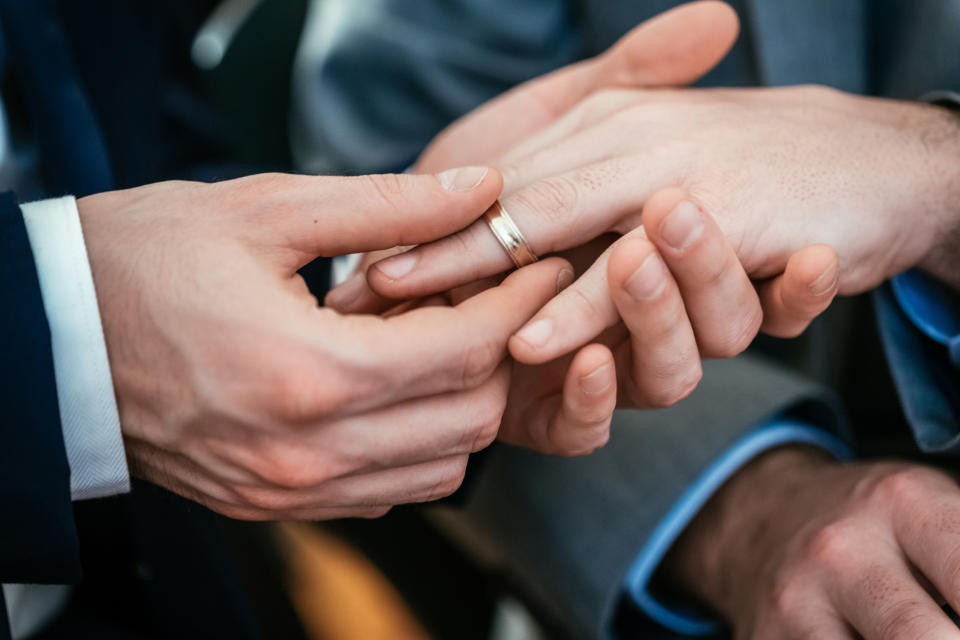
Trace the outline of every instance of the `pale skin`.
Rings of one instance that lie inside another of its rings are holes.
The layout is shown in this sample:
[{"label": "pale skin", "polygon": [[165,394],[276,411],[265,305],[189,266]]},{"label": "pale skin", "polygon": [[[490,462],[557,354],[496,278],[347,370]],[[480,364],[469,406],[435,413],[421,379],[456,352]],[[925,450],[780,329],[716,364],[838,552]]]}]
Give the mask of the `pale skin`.
[{"label": "pale skin", "polygon": [[[556,390],[566,381],[584,378],[590,371],[580,365],[589,353],[591,367],[606,366],[618,373],[615,385],[605,393],[627,407],[666,407],[685,397],[700,381],[700,357],[730,357],[742,351],[754,337],[764,317],[768,331],[796,335],[829,304],[836,292],[836,257],[827,246],[800,247],[772,281],[758,291],[745,274],[729,242],[717,225],[709,224],[697,243],[683,252],[658,252],[644,237],[641,227],[626,235],[613,247],[591,246],[601,256],[573,286],[571,294],[559,296],[538,313],[538,321],[553,312],[560,320],[549,319],[555,330],[574,332],[575,340],[553,337],[545,347],[528,348],[517,335],[511,341],[511,355],[526,365],[551,365]],[[429,171],[453,162],[500,158],[514,177],[501,198],[537,252],[571,250],[602,233],[627,231],[609,223],[612,213],[600,210],[619,194],[594,203],[596,211],[568,211],[549,189],[542,190],[540,176],[526,180],[506,162],[511,156],[528,157],[525,147],[542,145],[579,119],[586,106],[606,99],[608,92],[637,91],[646,96],[649,90],[590,85],[582,79],[588,73],[615,87],[650,87],[691,83],[722,59],[737,36],[737,18],[725,3],[703,2],[680,7],[639,26],[603,55],[526,84],[479,108],[438,136],[416,166]],[[384,299],[400,299],[452,288],[508,269],[510,260],[481,221],[454,236],[392,259],[415,260],[415,267],[402,277],[382,277],[385,260],[332,291],[325,303],[343,311],[376,311],[389,306]],[[639,280],[629,277],[641,264],[656,267],[664,285],[653,292],[639,292]],[[536,233],[568,233],[567,239],[549,247],[532,239]],[[651,212],[676,202],[676,193],[666,192],[646,203]],[[578,219],[590,230],[557,219],[541,224],[555,213]],[[719,266],[723,269],[720,286],[703,286]],[[539,219],[541,227],[524,229],[522,218]],[[542,158],[549,165],[575,160],[569,154],[553,160]],[[631,198],[633,219],[640,206],[635,193]],[[560,357],[575,358],[568,368],[557,363]],[[608,261],[616,278],[607,280]],[[526,216],[517,199],[528,204]],[[608,260],[619,245],[618,259]],[[510,440],[509,426],[502,436]]]},{"label": "pale skin", "polygon": [[[620,261],[641,260],[656,249],[667,264],[707,244],[720,230],[733,250],[717,253],[716,270],[700,274],[702,282],[687,284],[674,268],[673,277],[684,294],[708,283],[714,295],[687,300],[686,310],[694,333],[683,337],[687,323],[678,323],[672,339],[685,346],[687,379],[698,366],[698,356],[730,356],[748,343],[762,323],[759,315],[742,314],[732,320],[721,307],[752,308],[747,278],[769,281],[758,290],[764,303],[781,299],[789,260],[804,262],[800,272],[823,277],[807,296],[830,295],[834,278],[841,294],[859,293],[910,267],[920,266],[953,285],[957,278],[956,247],[960,185],[952,170],[960,156],[960,119],[940,107],[847,95],[819,87],[749,90],[614,90],[594,95],[561,122],[541,132],[499,161],[508,182],[502,202],[537,253],[563,251],[605,232],[622,235],[564,294],[551,301],[511,342],[511,354],[524,363],[544,363],[586,344],[621,318],[609,277]],[[380,294],[404,297],[452,287],[509,267],[504,251],[483,225],[476,223],[456,235],[374,264],[367,272],[367,282]],[[764,328],[777,335],[795,335],[805,324],[786,322],[771,312]],[[651,297],[657,282],[672,290],[666,270],[655,258],[646,264]],[[816,244],[827,244],[840,255],[837,266],[829,252]],[[814,313],[822,307],[813,301],[801,305]]]},{"label": "pale skin", "polygon": [[99,301],[127,453],[132,472],[230,516],[248,519],[315,519],[380,515],[395,504],[440,498],[459,487],[469,454],[488,445],[496,437],[510,382],[510,367],[504,360],[509,336],[572,277],[564,260],[550,260],[513,274],[502,283],[452,308],[444,300],[434,300],[389,317],[342,315],[319,306],[295,271],[316,256],[375,249],[437,237],[473,220],[500,192],[500,174],[485,168],[467,168],[438,176],[376,176],[345,178],[263,175],[215,184],[167,183],[85,197],[78,204]]},{"label": "pale skin", "polygon": [[816,450],[790,447],[764,454],[738,473],[706,506],[675,545],[664,564],[662,577],[705,604],[732,623],[737,640],[791,639],[844,640],[957,640],[960,632],[940,607],[944,602],[960,610],[960,488],[950,476],[920,465],[888,462],[839,465]]},{"label": "pale skin", "polygon": [[[345,178],[263,175],[215,184],[163,183],[80,198],[78,206],[100,307],[131,472],[227,515],[247,519],[316,519],[380,515],[396,504],[436,499],[458,488],[469,455],[499,437],[549,454],[584,455],[606,442],[616,399],[615,375],[606,346],[596,345],[544,369],[514,365],[507,357],[507,339],[574,278],[570,265],[558,258],[541,262],[468,299],[433,297],[383,316],[345,314],[319,307],[295,270],[318,256],[375,251],[436,240],[470,224],[501,194],[501,174],[481,164],[430,175]],[[523,125],[531,132],[596,90],[624,82],[639,84],[655,79],[647,51],[667,34],[662,29],[642,34],[595,65],[576,65],[508,99],[541,105]],[[697,73],[681,67],[662,70],[685,82]]]},{"label": "pale skin", "polygon": [[[420,166],[436,168],[448,157],[463,158],[475,135],[506,176],[503,202],[537,253],[565,252],[596,236],[602,243],[589,267],[509,341],[516,360],[535,365],[609,343],[611,333],[629,337],[636,358],[614,350],[622,404],[668,404],[682,397],[699,376],[699,358],[735,354],[761,329],[780,336],[797,335],[838,293],[851,294],[869,289],[906,268],[919,267],[957,288],[960,133],[954,114],[928,105],[858,97],[818,87],[752,90],[609,89],[584,97],[516,144],[494,145],[492,127],[472,129],[472,119],[487,125],[496,107],[509,116],[509,97],[458,123],[425,153]],[[941,601],[960,607],[957,519],[960,492],[952,478],[926,467],[896,463],[841,465],[812,450],[787,448],[762,457],[736,475],[692,525],[666,562],[667,576],[726,618],[739,638],[895,639],[960,637],[960,633],[938,608]],[[348,309],[455,287],[510,267],[508,259],[487,228],[477,223],[455,235],[374,265],[329,300]],[[719,33],[725,7],[702,5]]]},{"label": "pale skin", "polygon": [[[675,256],[658,244],[657,228],[621,240],[607,255],[605,294],[623,319],[596,342],[542,365],[515,365],[505,358],[509,340],[574,278],[564,260],[550,259],[513,275],[501,285],[469,297],[429,298],[381,318],[320,309],[294,271],[313,257],[432,242],[465,228],[501,193],[500,175],[494,171],[459,175],[368,177],[356,179],[261,176],[213,185],[167,183],[80,199],[79,208],[99,300],[132,472],[233,517],[260,519],[377,516],[397,503],[434,499],[458,487],[468,455],[498,437],[552,453],[583,454],[605,442],[618,387],[613,367],[632,372],[631,399],[658,407],[679,398],[693,377],[675,376],[664,385],[635,371],[636,363],[655,357],[661,342],[642,343],[647,315],[659,318],[692,353],[709,353],[707,315],[692,309],[711,305],[711,290],[689,276],[745,249],[714,202],[689,185],[644,202],[644,227],[679,201],[691,201],[706,218],[700,239]],[[731,43],[737,24],[723,5],[707,1],[640,28],[607,55],[560,72],[506,96],[444,133],[418,166],[425,172],[494,162],[520,140],[570,123],[563,117],[578,105],[605,103],[622,88],[688,84],[714,64]],[[829,247],[804,245],[834,238],[801,238],[798,247],[782,246],[758,294],[739,266],[720,270],[741,307],[726,322],[755,323],[778,317],[783,335],[798,332],[843,283],[849,247],[839,246],[840,264]],[[871,517],[867,529],[902,545],[897,553],[912,557],[899,531],[908,523],[932,519],[954,493],[939,475],[935,490],[910,493],[908,517]],[[667,267],[659,295],[637,302],[627,290],[631,274],[653,254]],[[741,630],[764,609],[758,597],[730,610],[702,595]],[[848,505],[812,501],[804,512],[825,526]],[[771,566],[791,575],[809,565],[771,553]],[[508,205],[532,242],[544,242],[519,205]],[[918,262],[937,274],[950,252],[942,246]],[[549,178],[534,176],[530,185],[513,187],[521,174],[503,164],[511,182],[505,198]],[[874,500],[880,514],[892,513],[897,499],[879,492]],[[667,322],[660,308],[685,313],[688,323]],[[853,600],[872,618],[883,617],[870,600]],[[878,551],[881,568],[896,572],[901,565]],[[840,614],[830,609],[814,622],[824,628]],[[825,293],[810,287],[830,280],[831,268],[838,274]],[[836,580],[826,580],[810,582],[822,595]],[[737,563],[736,550],[723,545],[725,562]],[[770,496],[784,495],[767,475]],[[918,637],[885,635],[866,630],[865,638]],[[947,554],[951,537],[932,550]],[[604,252],[594,245],[588,263]],[[920,582],[901,582],[906,593]],[[679,557],[696,557],[694,545]],[[924,572],[932,583],[947,579]]]}]

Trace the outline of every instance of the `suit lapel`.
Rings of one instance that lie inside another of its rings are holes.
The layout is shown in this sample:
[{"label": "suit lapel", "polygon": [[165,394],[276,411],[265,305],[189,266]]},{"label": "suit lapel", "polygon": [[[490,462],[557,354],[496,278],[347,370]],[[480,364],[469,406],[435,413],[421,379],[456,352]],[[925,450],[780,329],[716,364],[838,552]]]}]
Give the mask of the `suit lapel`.
[{"label": "suit lapel", "polygon": [[781,85],[812,83],[824,84],[847,91],[863,93],[867,87],[866,41],[865,34],[866,18],[863,0],[742,0],[745,9],[744,28],[750,31],[757,61],[757,70],[762,84]]}]

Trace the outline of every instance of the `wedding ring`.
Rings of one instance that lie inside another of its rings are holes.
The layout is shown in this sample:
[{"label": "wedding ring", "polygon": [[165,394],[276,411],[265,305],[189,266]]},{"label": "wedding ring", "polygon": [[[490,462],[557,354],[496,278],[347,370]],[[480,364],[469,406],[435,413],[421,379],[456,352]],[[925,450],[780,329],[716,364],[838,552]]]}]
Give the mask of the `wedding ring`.
[{"label": "wedding ring", "polygon": [[493,234],[507,253],[517,268],[522,267],[537,261],[537,257],[501,203],[498,199],[483,215]]}]

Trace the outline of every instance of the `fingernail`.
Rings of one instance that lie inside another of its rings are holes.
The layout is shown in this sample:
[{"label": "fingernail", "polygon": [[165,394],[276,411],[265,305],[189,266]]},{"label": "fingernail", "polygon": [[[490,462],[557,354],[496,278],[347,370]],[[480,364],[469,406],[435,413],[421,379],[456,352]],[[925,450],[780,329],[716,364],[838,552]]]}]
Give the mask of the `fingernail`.
[{"label": "fingernail", "polygon": [[557,277],[557,286],[556,290],[558,294],[568,287],[574,281],[574,272],[570,269],[564,268],[559,273]]},{"label": "fingernail", "polygon": [[377,263],[373,267],[392,280],[398,280],[411,271],[419,259],[418,253],[414,251],[409,251],[386,259]]},{"label": "fingernail", "polygon": [[326,306],[332,307],[338,309],[348,309],[353,302],[357,299],[363,290],[366,282],[365,274],[357,272],[350,277],[327,294],[324,301]]},{"label": "fingernail", "polygon": [[585,394],[593,396],[599,395],[608,390],[613,383],[612,365],[608,363],[599,367],[589,374],[580,378],[579,383],[580,388]]},{"label": "fingernail", "polygon": [[453,192],[465,192],[470,191],[477,187],[483,180],[488,172],[488,167],[474,166],[456,168],[447,170],[437,175],[437,178],[445,190]]},{"label": "fingernail", "polygon": [[638,302],[652,299],[661,293],[667,282],[665,266],[656,253],[651,253],[629,277],[624,284],[624,288],[633,299]]},{"label": "fingernail", "polygon": [[662,222],[660,226],[660,236],[669,246],[676,250],[682,250],[690,246],[701,236],[703,228],[703,222],[701,213],[695,205],[688,201],[680,201]]},{"label": "fingernail", "polygon": [[826,294],[837,285],[839,271],[837,262],[835,260],[820,276],[809,285],[811,294],[818,297]]},{"label": "fingernail", "polygon": [[516,335],[531,346],[537,348],[541,347],[547,343],[553,331],[553,321],[549,318],[543,318],[532,323],[521,329]]}]

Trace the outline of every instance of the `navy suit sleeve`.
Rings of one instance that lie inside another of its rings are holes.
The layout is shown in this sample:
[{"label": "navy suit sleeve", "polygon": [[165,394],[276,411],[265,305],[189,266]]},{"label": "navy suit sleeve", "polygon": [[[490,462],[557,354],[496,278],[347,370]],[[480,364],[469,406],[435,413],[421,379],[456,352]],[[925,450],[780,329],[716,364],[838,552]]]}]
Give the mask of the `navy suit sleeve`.
[{"label": "navy suit sleeve", "polygon": [[81,573],[70,491],[70,475],[60,422],[49,331],[32,253],[21,213],[13,194],[0,194],[0,582],[65,583],[76,581]]}]

